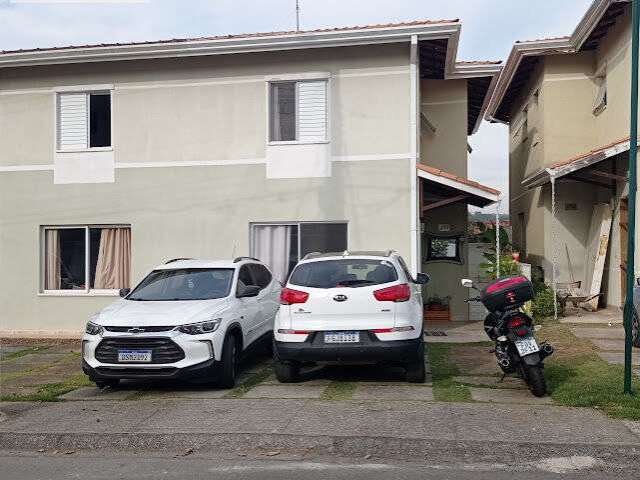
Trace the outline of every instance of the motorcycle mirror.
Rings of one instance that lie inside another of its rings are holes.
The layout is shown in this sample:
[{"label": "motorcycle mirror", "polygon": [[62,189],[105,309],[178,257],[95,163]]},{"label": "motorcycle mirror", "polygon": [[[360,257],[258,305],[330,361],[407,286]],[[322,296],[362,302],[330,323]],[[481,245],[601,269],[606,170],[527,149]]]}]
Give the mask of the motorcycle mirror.
[{"label": "motorcycle mirror", "polygon": [[473,286],[473,281],[470,279],[462,279],[461,281],[461,285],[466,288],[472,288]]}]

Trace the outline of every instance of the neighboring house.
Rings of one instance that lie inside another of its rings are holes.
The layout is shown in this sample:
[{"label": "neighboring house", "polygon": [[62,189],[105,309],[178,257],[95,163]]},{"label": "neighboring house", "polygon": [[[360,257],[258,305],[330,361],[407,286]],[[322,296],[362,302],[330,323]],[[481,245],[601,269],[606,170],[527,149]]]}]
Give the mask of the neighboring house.
[{"label": "neighboring house", "polygon": [[[487,112],[487,119],[510,124],[510,206],[514,242],[521,251],[522,260],[542,268],[547,282],[552,280],[554,262],[557,266],[556,281],[561,282],[581,281],[583,290],[588,289],[594,272],[596,252],[604,246],[593,233],[599,231],[603,216],[613,216],[601,287],[603,304],[622,306],[624,299],[624,279],[626,263],[626,206],[630,107],[631,5],[629,1],[595,0],[572,34],[567,37],[520,42],[515,44],[502,72]],[[554,221],[551,182],[553,177],[555,185],[555,217]],[[597,214],[596,205],[601,205],[604,210]]]},{"label": "neighboring house", "polygon": [[177,40],[0,52],[0,270],[1,330],[6,333],[76,334],[91,314],[111,302],[120,287],[130,287],[157,264],[174,257],[223,258],[244,255],[260,257],[283,282],[291,267],[305,254],[315,251],[396,249],[404,256],[412,273],[423,269],[433,274],[432,288],[458,298],[452,308],[456,319],[468,318],[459,279],[467,273],[466,246],[467,204],[484,206],[497,200],[497,191],[467,180],[467,139],[481,123],[499,68],[492,62],[455,62],[461,24],[444,20],[296,32],[283,32]]}]

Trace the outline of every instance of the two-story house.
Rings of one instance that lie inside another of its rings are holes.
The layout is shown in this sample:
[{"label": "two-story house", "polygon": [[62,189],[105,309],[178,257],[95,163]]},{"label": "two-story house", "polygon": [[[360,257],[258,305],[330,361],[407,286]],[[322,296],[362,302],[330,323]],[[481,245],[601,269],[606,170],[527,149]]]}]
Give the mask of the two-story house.
[{"label": "two-story house", "polygon": [[175,257],[226,258],[249,254],[267,262],[281,281],[301,256],[314,251],[397,249],[404,256],[412,273],[423,269],[433,274],[432,288],[444,295],[460,294],[452,314],[463,321],[468,314],[458,282],[468,268],[464,241],[468,204],[484,206],[497,200],[499,192],[466,179],[467,140],[482,119],[500,68],[493,62],[456,62],[460,25],[455,19],[295,32],[282,32],[122,44],[96,45],[0,52],[0,284],[1,332],[16,334],[66,334],[79,332],[89,315],[112,301],[119,288],[131,286],[157,264]]},{"label": "two-story house", "polygon": [[602,292],[601,304],[620,306],[624,303],[625,289],[627,202],[627,181],[630,106],[631,4],[625,0],[595,0],[570,36],[516,43],[504,67],[487,111],[487,119],[510,124],[510,204],[514,241],[521,251],[521,257],[543,270],[546,281],[551,282],[555,265],[557,282],[567,284],[580,281],[582,293]]}]

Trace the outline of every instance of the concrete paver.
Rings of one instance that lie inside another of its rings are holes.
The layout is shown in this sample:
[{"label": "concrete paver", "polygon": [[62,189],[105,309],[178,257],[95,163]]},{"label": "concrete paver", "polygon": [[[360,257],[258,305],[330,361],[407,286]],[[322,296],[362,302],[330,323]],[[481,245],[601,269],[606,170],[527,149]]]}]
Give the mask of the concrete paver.
[{"label": "concrete paver", "polygon": [[483,329],[482,322],[451,322],[446,324],[427,324],[424,328],[425,331],[442,331],[446,333],[446,336],[424,336],[426,343],[461,343],[484,342],[489,340]]},{"label": "concrete paver", "polygon": [[71,401],[116,400],[124,400],[138,393],[136,390],[128,390],[108,389],[102,390],[96,387],[83,387],[67,393],[57,398],[64,400]]},{"label": "concrete paver", "polygon": [[526,389],[527,387],[525,383],[520,378],[510,377],[505,377],[501,382],[501,377],[491,376],[458,376],[453,378],[454,381],[465,384],[477,386],[481,386],[500,389]]},{"label": "concrete paver", "polygon": [[476,401],[496,403],[515,404],[525,404],[548,405],[553,403],[551,397],[535,397],[527,390],[504,390],[484,388],[474,388],[470,388],[472,399]]},{"label": "concrete paver", "polygon": [[593,338],[589,340],[601,350],[606,351],[624,352],[625,348],[625,344],[624,340],[612,339],[605,339]]},{"label": "concrete paver", "polygon": [[[605,361],[611,364],[624,364],[624,352],[614,352],[600,351],[602,352],[597,352],[598,356]],[[640,355],[632,355],[632,364],[636,366],[640,366]]]},{"label": "concrete paver", "polygon": [[293,399],[297,399],[320,398],[326,387],[319,385],[293,384],[281,385],[261,385],[257,386],[245,393],[244,398]]},{"label": "concrete paver", "polygon": [[625,329],[619,326],[611,327],[603,327],[599,328],[585,327],[580,327],[575,327],[571,328],[573,334],[580,338],[612,339],[625,339]]},{"label": "concrete paver", "polygon": [[606,325],[610,324],[615,325],[623,324],[623,315],[620,309],[614,308],[610,309],[604,309],[592,312],[581,310],[579,315],[575,314],[560,319],[560,323],[582,325]]},{"label": "concrete paver", "polygon": [[360,385],[357,386],[352,398],[355,400],[395,400],[430,401],[434,400],[432,387],[415,385],[411,386],[407,385],[403,386]]}]

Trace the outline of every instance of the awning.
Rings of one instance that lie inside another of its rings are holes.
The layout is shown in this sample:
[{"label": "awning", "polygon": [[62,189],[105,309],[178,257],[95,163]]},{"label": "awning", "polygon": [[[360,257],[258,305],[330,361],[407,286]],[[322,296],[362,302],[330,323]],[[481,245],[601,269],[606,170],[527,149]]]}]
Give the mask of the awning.
[{"label": "awning", "polygon": [[[521,183],[523,187],[529,189],[544,185],[550,181],[552,175],[557,179],[570,175],[599,163],[629,150],[630,146],[630,141],[628,137],[609,144],[573,157],[567,160],[552,165],[524,179]],[[626,178],[609,172],[596,170],[588,172],[591,176],[611,180],[626,180]]]},{"label": "awning", "polygon": [[498,201],[500,196],[500,191],[471,180],[444,171],[437,168],[421,164],[417,164],[417,173],[423,184],[421,190],[424,204],[422,207],[422,211],[430,210],[454,203],[464,203],[482,208]]}]

